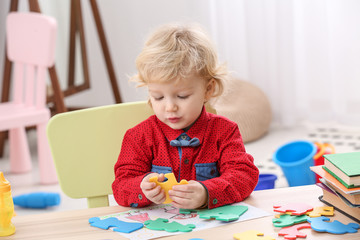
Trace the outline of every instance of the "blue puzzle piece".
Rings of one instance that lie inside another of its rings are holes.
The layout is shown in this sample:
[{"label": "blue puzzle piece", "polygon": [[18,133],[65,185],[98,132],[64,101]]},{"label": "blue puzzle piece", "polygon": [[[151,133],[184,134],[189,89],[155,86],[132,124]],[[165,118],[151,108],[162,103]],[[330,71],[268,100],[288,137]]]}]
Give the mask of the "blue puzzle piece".
[{"label": "blue puzzle piece", "polygon": [[105,219],[101,220],[101,219],[97,217],[89,218],[89,222],[91,226],[96,227],[107,230],[111,227],[116,227],[111,230],[118,232],[126,233],[130,233],[143,227],[143,223],[137,223],[125,222],[118,219],[114,217],[112,217]]},{"label": "blue puzzle piece", "polygon": [[320,217],[307,219],[307,221],[311,223],[311,228],[319,232],[327,232],[335,234],[356,233],[360,227],[359,224],[355,223],[350,223],[346,225],[336,220],[332,222],[325,222],[330,220],[329,218],[322,216]]}]

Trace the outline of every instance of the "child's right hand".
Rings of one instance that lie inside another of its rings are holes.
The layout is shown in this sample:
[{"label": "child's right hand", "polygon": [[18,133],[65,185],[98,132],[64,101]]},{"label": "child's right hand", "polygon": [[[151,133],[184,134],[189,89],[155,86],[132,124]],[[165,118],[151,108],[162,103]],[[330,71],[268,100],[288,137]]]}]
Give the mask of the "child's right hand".
[{"label": "child's right hand", "polygon": [[150,182],[149,180],[151,177],[158,176],[158,181],[161,182],[165,180],[165,178],[164,174],[152,173],[144,177],[140,185],[140,187],[142,190],[147,199],[157,204],[160,204],[164,202],[166,198],[166,196],[164,190],[154,182]]}]

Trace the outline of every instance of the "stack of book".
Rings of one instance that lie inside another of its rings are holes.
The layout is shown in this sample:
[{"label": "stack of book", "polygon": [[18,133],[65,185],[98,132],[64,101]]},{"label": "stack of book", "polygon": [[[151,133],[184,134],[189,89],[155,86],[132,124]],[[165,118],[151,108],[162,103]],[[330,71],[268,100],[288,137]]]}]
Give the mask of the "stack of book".
[{"label": "stack of book", "polygon": [[325,203],[334,207],[338,210],[356,221],[360,222],[360,152],[351,152],[349,153],[341,153],[324,155],[324,165],[311,167],[311,170],[315,172],[320,178],[321,183],[317,185],[322,187],[323,195],[319,198]]}]

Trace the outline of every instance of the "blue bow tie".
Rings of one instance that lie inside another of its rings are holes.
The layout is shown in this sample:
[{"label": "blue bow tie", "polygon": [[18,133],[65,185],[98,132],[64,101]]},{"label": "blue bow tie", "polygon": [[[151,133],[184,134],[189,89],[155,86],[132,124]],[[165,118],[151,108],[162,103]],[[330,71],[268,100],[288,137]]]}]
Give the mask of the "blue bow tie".
[{"label": "blue bow tie", "polygon": [[170,141],[170,145],[176,147],[196,147],[200,145],[200,141],[199,139],[195,137],[191,139],[190,138],[190,137],[183,133],[177,139]]}]

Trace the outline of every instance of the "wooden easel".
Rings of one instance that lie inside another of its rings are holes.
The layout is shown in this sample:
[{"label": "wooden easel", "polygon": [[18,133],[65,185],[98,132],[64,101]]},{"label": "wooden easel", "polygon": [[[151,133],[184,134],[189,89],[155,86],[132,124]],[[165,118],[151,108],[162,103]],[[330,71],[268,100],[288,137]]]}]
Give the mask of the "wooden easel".
[{"label": "wooden easel", "polygon": [[[90,88],[90,82],[86,49],[84,28],[82,19],[81,0],[70,0],[71,4],[70,25],[70,36],[69,59],[68,80],[67,89],[61,90],[56,71],[55,65],[49,69],[52,91],[53,93],[47,97],[47,103],[53,103],[52,112],[54,114],[64,112],[73,109],[64,105],[64,98]],[[122,101],[114,69],[112,63],[101,19],[96,0],[89,0],[91,7],[102,49],[114,97],[116,103],[121,103]],[[80,85],[75,85],[74,75],[75,73],[75,58],[76,36],[79,32],[83,67],[84,82]],[[1,100],[1,102],[5,102],[9,101],[11,72],[12,64],[5,54],[3,81]],[[37,12],[41,12],[38,0],[28,0],[30,11]],[[0,132],[0,158],[3,154],[4,142],[6,138],[6,132]],[[18,10],[18,0],[11,0],[10,8],[10,12]]]}]

